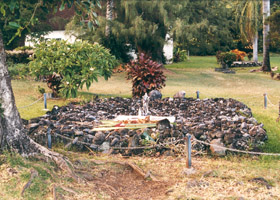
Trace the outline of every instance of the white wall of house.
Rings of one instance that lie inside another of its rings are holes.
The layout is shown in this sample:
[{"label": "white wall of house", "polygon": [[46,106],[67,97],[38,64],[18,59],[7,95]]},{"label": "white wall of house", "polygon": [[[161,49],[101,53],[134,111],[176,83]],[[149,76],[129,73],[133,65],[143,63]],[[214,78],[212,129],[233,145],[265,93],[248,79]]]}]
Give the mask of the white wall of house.
[{"label": "white wall of house", "polygon": [[[63,30],[59,31],[52,31],[47,34],[43,36],[46,39],[51,39],[66,40],[71,43],[72,43],[76,40],[76,36],[75,38],[74,36],[65,34],[65,31]],[[30,41],[30,36],[27,36],[25,42],[25,46],[32,46],[32,47],[36,44],[32,41]]]},{"label": "white wall of house", "polygon": [[[75,36],[66,34],[64,30],[60,30],[62,31],[52,31],[47,34],[43,36],[46,39],[51,39],[66,40],[71,43],[75,42],[76,38]],[[163,52],[165,57],[166,57],[167,63],[171,63],[172,62],[173,54],[173,41],[169,34],[167,34],[166,37],[166,42],[163,48]],[[25,46],[30,46],[32,47],[36,44],[32,41],[30,41],[30,36],[27,36],[25,42]],[[135,59],[138,56],[136,55],[134,50],[128,53]]]}]

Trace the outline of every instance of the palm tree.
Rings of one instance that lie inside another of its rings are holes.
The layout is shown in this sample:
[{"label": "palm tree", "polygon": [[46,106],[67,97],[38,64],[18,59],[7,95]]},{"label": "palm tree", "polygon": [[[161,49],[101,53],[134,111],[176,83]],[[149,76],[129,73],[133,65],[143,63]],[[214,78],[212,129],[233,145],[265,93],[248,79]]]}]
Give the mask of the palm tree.
[{"label": "palm tree", "polygon": [[251,43],[253,47],[253,61],[256,62],[258,61],[258,32],[259,22],[260,2],[259,0],[254,1],[250,0],[242,0],[238,2],[237,12],[240,12],[239,18],[240,32],[244,40],[249,41],[250,45]]},{"label": "palm tree", "polygon": [[113,18],[113,6],[114,8],[113,0],[107,0],[106,15],[106,21],[107,19],[105,30],[105,35],[108,37],[110,35],[111,31],[111,24],[110,24]]},{"label": "palm tree", "polygon": [[269,52],[269,32],[270,26],[269,28],[269,23],[267,23],[267,19],[270,15],[270,0],[263,0],[263,59],[262,70],[265,71],[271,71],[270,61]]}]

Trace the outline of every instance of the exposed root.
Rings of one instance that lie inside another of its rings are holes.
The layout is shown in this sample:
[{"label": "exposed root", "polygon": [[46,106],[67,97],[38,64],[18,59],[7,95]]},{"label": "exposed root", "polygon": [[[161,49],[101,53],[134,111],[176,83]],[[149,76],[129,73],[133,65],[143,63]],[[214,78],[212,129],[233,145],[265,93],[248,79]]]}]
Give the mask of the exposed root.
[{"label": "exposed root", "polygon": [[67,192],[77,195],[78,193],[71,189],[63,186],[58,186],[60,187]]},{"label": "exposed root", "polygon": [[34,178],[38,176],[38,172],[34,169],[32,169],[31,172],[31,176],[28,182],[25,184],[21,193],[21,195],[22,197],[24,193],[27,188],[29,188]]},{"label": "exposed root", "polygon": [[134,170],[137,174],[141,176],[145,179],[149,178],[153,181],[159,181],[156,177],[152,175],[150,170],[146,173],[139,167],[136,165],[132,163],[127,162],[115,161],[107,161],[103,162],[101,161],[91,160],[91,162],[92,162],[99,165],[102,164],[110,163],[117,164],[127,167],[128,167]]},{"label": "exposed root", "polygon": [[[51,151],[45,147],[37,143],[30,139],[31,140],[30,142],[34,145],[38,152],[40,152],[46,159],[50,159],[53,160],[60,169],[67,172],[69,176],[73,178],[76,181],[80,183],[80,182],[85,181],[80,178],[80,177],[76,175],[72,169],[73,169],[73,165],[67,158],[60,154],[56,152]],[[33,154],[32,156],[34,156]]]},{"label": "exposed root", "polygon": [[54,200],[58,199],[56,197],[56,187],[57,186],[53,185],[53,200]]},{"label": "exposed root", "polygon": [[98,185],[100,185],[110,190],[113,194],[114,195],[116,195],[118,191],[113,187],[105,183],[98,183]]}]

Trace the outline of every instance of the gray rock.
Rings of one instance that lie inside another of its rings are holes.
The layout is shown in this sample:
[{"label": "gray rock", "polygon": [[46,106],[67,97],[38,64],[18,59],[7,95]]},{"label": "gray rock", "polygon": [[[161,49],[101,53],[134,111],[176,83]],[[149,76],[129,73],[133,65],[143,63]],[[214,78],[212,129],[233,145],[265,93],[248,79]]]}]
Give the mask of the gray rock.
[{"label": "gray rock", "polygon": [[258,123],[256,119],[252,117],[248,119],[248,121],[255,125],[259,124]]},{"label": "gray rock", "polygon": [[162,130],[169,129],[170,127],[170,123],[168,119],[162,119],[164,120],[159,120],[161,121],[157,122],[157,129]]},{"label": "gray rock", "polygon": [[98,149],[98,145],[95,144],[91,144],[90,147],[92,150],[96,151]]},{"label": "gray rock", "polygon": [[115,137],[111,142],[111,144],[109,145],[114,146],[120,141],[119,138]]},{"label": "gray rock", "polygon": [[247,123],[245,122],[244,121],[241,125],[241,129],[247,129]]},{"label": "gray rock", "polygon": [[83,136],[83,131],[75,130],[75,136]]},{"label": "gray rock", "polygon": [[98,150],[102,152],[103,153],[109,153],[110,147],[110,146],[109,142],[103,142],[98,148]]},{"label": "gray rock", "polygon": [[105,134],[102,132],[97,132],[94,137],[93,140],[94,143],[100,145],[105,141]]},{"label": "gray rock", "polygon": [[[223,148],[221,147],[225,147],[221,140],[222,139],[216,139],[212,140],[210,144],[211,144],[210,149],[212,154],[214,155],[221,156],[225,156],[226,154],[226,150]],[[214,145],[216,146],[211,146]]]},{"label": "gray rock", "polygon": [[162,95],[160,91],[156,90],[152,90],[149,94],[149,97],[151,101],[158,99],[161,99],[162,97]]},{"label": "gray rock", "polygon": [[39,123],[31,123],[33,124],[29,124],[29,129],[33,131],[33,130],[37,129],[40,125]]},{"label": "gray rock", "polygon": [[174,98],[181,98],[181,99],[185,97],[186,92],[182,90],[182,91],[177,92],[173,97]]},{"label": "gray rock", "polygon": [[76,144],[78,141],[78,137],[75,137],[73,141],[72,140],[72,144]]}]

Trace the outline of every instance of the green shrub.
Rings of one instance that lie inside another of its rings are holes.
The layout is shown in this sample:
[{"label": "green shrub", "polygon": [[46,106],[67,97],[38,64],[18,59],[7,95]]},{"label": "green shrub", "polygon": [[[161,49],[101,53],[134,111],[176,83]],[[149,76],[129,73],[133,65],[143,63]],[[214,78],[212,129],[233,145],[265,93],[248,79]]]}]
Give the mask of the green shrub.
[{"label": "green shrub", "polygon": [[151,91],[155,89],[161,89],[164,85],[165,87],[166,76],[163,74],[162,65],[150,59],[152,58],[145,55],[145,54],[141,53],[137,60],[132,61],[128,64],[127,69],[127,78],[128,80],[132,80],[132,89],[133,97],[142,97],[145,93],[149,93]]},{"label": "green shrub", "polygon": [[247,54],[248,59],[250,62],[253,56],[253,53],[252,52],[250,52],[248,53]]},{"label": "green shrub", "polygon": [[12,79],[22,79],[27,77],[30,73],[29,66],[26,64],[16,64],[10,63],[8,68],[9,74]]},{"label": "green shrub", "polygon": [[186,61],[187,59],[187,54],[186,50],[182,50],[179,48],[175,48],[175,51],[173,53],[173,62],[177,63],[178,62]]},{"label": "green shrub", "polygon": [[221,59],[220,54],[223,52],[219,50],[219,51],[216,52],[216,55],[217,63],[220,63],[221,61]]},{"label": "green shrub", "polygon": [[[98,77],[102,76],[107,80],[112,74],[113,70],[118,64],[116,58],[109,53],[109,50],[98,44],[91,44],[87,42],[76,42],[72,44],[66,42],[66,41],[51,40],[49,41],[41,42],[36,48],[34,52],[33,59],[29,65],[32,73],[38,77],[44,76],[47,77],[48,86],[52,89],[55,94],[59,92],[65,97],[76,97],[78,89],[83,87],[85,84],[88,90],[93,81],[98,81]],[[59,81],[52,76],[58,77]]]},{"label": "green shrub", "polygon": [[13,50],[20,51],[33,50],[34,48],[30,46],[21,46],[16,48]]},{"label": "green shrub", "polygon": [[7,61],[7,62],[11,62],[16,64],[19,63],[28,63],[30,61],[29,58],[32,54],[34,52],[30,51],[17,50],[15,51],[6,51]]},{"label": "green shrub", "polygon": [[224,69],[225,68],[230,67],[233,62],[236,61],[236,54],[231,52],[222,52],[221,54],[220,52],[219,59],[220,63]]}]

